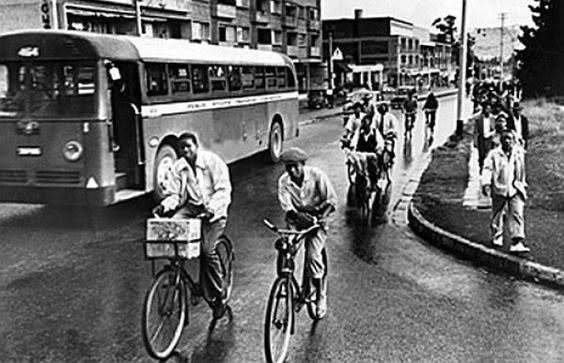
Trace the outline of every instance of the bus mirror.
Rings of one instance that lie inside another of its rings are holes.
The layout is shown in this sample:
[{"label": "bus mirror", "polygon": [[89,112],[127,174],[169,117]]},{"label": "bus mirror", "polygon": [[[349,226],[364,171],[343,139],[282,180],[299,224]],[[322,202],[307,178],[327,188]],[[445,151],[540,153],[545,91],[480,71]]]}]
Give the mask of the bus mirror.
[{"label": "bus mirror", "polygon": [[116,81],[121,80],[121,76],[120,71],[117,67],[113,66],[109,69],[109,71],[110,79],[115,82]]}]

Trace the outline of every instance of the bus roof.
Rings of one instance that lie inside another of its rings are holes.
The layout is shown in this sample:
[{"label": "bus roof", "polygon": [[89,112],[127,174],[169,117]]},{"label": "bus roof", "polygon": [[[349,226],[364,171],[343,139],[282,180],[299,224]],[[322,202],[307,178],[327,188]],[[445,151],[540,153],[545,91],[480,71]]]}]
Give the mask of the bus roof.
[{"label": "bus roof", "polygon": [[236,64],[278,66],[291,65],[291,60],[283,54],[274,52],[194,43],[187,40],[139,37],[119,35],[111,35],[73,31],[51,30],[23,30],[0,35],[3,51],[0,55],[1,60],[21,60],[27,57],[40,57],[46,59],[99,59],[177,62],[211,63],[220,64]]}]

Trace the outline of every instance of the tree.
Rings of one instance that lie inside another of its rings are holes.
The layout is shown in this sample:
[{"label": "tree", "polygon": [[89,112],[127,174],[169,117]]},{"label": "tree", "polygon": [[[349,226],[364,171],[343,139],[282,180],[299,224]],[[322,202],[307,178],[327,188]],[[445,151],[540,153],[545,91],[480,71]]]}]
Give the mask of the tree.
[{"label": "tree", "polygon": [[436,28],[441,32],[440,36],[441,40],[448,44],[452,44],[455,42],[457,29],[455,25],[456,17],[452,15],[448,15],[442,18],[438,18],[433,21],[432,25]]},{"label": "tree", "polygon": [[518,68],[517,75],[523,86],[524,94],[528,96],[541,96],[564,95],[564,77],[562,77],[564,70],[564,0],[534,0],[536,4],[529,6],[536,27],[524,26],[520,28],[523,32],[519,39],[525,48],[517,52]]}]

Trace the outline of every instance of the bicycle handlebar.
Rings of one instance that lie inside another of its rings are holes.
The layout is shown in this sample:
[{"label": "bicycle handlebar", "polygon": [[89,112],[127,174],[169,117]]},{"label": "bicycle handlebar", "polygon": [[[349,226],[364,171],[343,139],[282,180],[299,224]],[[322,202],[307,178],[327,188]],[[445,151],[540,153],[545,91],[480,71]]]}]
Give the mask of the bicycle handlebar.
[{"label": "bicycle handlebar", "polygon": [[279,234],[282,235],[288,235],[301,236],[309,233],[320,228],[321,228],[321,226],[318,221],[313,225],[307,229],[299,231],[300,230],[288,229],[280,229],[267,219],[264,219],[263,222],[267,228],[274,232]]}]

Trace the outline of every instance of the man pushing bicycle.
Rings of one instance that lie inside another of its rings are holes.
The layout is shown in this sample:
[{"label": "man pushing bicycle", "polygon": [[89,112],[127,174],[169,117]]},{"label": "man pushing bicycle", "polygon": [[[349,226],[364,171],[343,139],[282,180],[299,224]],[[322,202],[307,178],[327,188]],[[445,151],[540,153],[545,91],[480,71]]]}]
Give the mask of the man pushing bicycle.
[{"label": "man pushing bicycle", "polygon": [[322,228],[317,229],[305,238],[306,265],[304,267],[311,276],[314,288],[318,291],[316,305],[316,312],[318,319],[322,319],[326,314],[327,310],[326,291],[327,287],[326,276],[326,267],[322,258],[323,251],[326,247],[327,227],[324,222],[328,215],[336,209],[337,203],[337,196],[329,179],[325,173],[318,168],[304,165],[309,156],[302,149],[294,147],[289,149],[282,154],[281,159],[285,165],[286,171],[280,178],[278,184],[278,196],[281,207],[286,214],[286,220],[298,229],[306,229],[319,222]]},{"label": "man pushing bicycle", "polygon": [[158,215],[173,214],[173,218],[201,218],[203,237],[201,246],[200,279],[203,296],[213,310],[213,318],[217,319],[224,315],[226,310],[225,291],[225,283],[220,260],[216,247],[217,240],[224,233],[228,212],[228,208],[231,202],[231,186],[228,168],[225,162],[217,155],[209,151],[200,149],[198,138],[195,133],[184,133],[178,138],[178,152],[179,158],[172,166],[164,189],[167,196],[153,212]]}]

